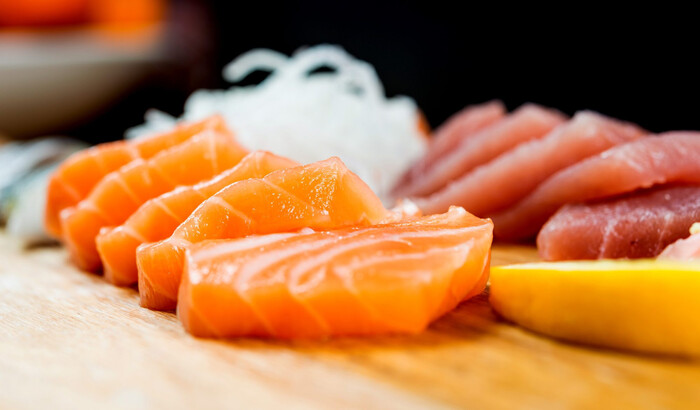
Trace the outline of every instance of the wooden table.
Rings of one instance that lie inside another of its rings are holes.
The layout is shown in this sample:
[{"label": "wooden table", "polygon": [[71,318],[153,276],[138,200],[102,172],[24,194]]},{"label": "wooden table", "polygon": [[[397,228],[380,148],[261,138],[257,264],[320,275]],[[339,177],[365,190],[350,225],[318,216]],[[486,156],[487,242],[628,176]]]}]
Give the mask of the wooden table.
[{"label": "wooden table", "polygon": [[[66,252],[57,246],[26,251],[0,233],[0,408],[269,408],[349,408],[376,409],[451,408],[700,408],[700,364],[593,349],[555,342],[498,320],[488,305],[486,294],[464,303],[418,337],[393,337],[296,342],[282,342],[246,339],[226,341],[198,340],[186,334],[173,314],[153,312],[139,307],[137,293],[132,289],[114,288],[95,275],[80,272],[66,263]],[[533,249],[525,247],[495,247],[492,263],[500,264],[537,259]]]}]

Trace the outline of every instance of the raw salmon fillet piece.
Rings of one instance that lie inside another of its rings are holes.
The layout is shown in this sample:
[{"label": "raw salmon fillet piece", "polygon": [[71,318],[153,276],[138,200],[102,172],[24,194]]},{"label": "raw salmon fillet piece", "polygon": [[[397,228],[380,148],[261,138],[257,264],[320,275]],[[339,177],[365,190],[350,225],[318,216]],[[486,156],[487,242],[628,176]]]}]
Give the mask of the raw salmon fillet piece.
[{"label": "raw salmon fillet piece", "polygon": [[666,246],[677,240],[688,236],[690,226],[700,219],[700,186],[671,186],[663,185],[621,196],[590,203],[566,205],[557,211],[542,228],[537,238],[537,246],[541,257],[548,261],[561,260],[616,258],[644,258],[657,256]]},{"label": "raw salmon fillet piece", "polygon": [[469,138],[477,132],[503,118],[506,114],[506,109],[501,101],[491,101],[486,103],[466,107],[448,119],[442,126],[437,129],[430,140],[425,154],[403,174],[392,194],[397,197],[405,196],[405,190],[418,178],[426,172],[443,157],[447,155],[464,140]]},{"label": "raw salmon fillet piece", "polygon": [[102,227],[120,225],[145,202],[175,188],[180,185],[189,185],[208,179],[237,164],[247,154],[231,135],[210,131],[205,131],[176,146],[161,152],[148,160],[137,159],[104,177],[95,187],[89,195],[75,207],[64,209],[61,213],[61,219],[64,241],[74,262],[82,269],[92,271],[99,269],[101,264],[95,241]]},{"label": "raw salmon fillet piece", "polygon": [[315,229],[330,229],[343,226],[375,224],[389,215],[378,198],[362,180],[346,168],[342,161],[334,157],[324,161],[273,172],[263,178],[249,179],[234,183],[203,202],[174,232],[169,238],[159,242],[141,245],[137,251],[138,283],[142,306],[152,309],[163,310],[175,309],[177,299],[177,290],[181,279],[185,250],[190,244],[210,239],[228,239],[251,235],[294,231],[307,227]]},{"label": "raw salmon fillet piece", "polygon": [[136,248],[143,243],[154,242],[168,238],[181,223],[205,200],[232,183],[249,178],[261,178],[273,171],[300,165],[293,161],[264,151],[256,151],[245,156],[240,163],[209,180],[193,185],[180,187],[146,202],[121,225],[113,228],[104,227],[96,238],[98,251],[103,264],[105,278],[115,285],[126,286],[138,282],[136,258]]},{"label": "raw salmon fillet piece", "polygon": [[558,126],[544,137],[524,143],[466,174],[451,183],[441,190],[425,198],[415,200],[416,204],[426,213],[444,212],[452,205],[457,205],[478,216],[485,217],[504,210],[516,203],[532,191],[543,181],[556,172],[590,156],[594,155],[619,144],[631,141],[648,133],[633,124],[618,121],[590,111],[578,112],[570,121]]},{"label": "raw salmon fillet piece", "polygon": [[700,183],[700,132],[682,132],[678,131],[644,138],[614,147],[562,170],[550,177],[516,205],[501,213],[493,215],[496,237],[509,240],[533,237],[547,220],[552,215],[562,206],[568,203],[576,203],[605,198],[660,184],[675,182],[684,183]]},{"label": "raw salmon fillet piece", "polygon": [[60,219],[60,212],[64,209],[77,205],[80,201],[87,197],[92,190],[103,177],[138,158],[143,159],[151,158],[159,152],[178,144],[205,130],[212,130],[230,134],[223,119],[219,116],[214,116],[198,122],[182,124],[167,133],[156,134],[132,141],[119,141],[101,144],[79,152],[69,158],[54,172],[49,181],[45,215],[45,225],[48,233],[58,239],[62,239]]},{"label": "raw salmon fillet piece", "polygon": [[488,279],[492,225],[490,221],[477,218],[457,206],[444,213],[396,223],[318,232],[308,230],[298,233],[262,235],[235,240],[206,241],[192,246],[186,252],[183,280],[179,293],[178,315],[188,332],[201,337],[237,337],[314,338],[344,335],[414,334],[423,331],[431,322],[484,289]]},{"label": "raw salmon fillet piece", "polygon": [[685,239],[681,239],[671,244],[663,250],[663,252],[659,255],[659,259],[663,259],[687,261],[700,260],[700,223],[697,222],[692,225],[690,230],[691,236]]},{"label": "raw salmon fillet piece", "polygon": [[532,104],[526,104],[509,115],[465,138],[447,154],[442,156],[435,164],[420,175],[416,175],[411,184],[397,192],[398,196],[417,197],[424,196],[432,193],[480,165],[488,162],[505,152],[524,142],[540,138],[548,133],[558,125],[566,121],[566,117],[561,113]]}]

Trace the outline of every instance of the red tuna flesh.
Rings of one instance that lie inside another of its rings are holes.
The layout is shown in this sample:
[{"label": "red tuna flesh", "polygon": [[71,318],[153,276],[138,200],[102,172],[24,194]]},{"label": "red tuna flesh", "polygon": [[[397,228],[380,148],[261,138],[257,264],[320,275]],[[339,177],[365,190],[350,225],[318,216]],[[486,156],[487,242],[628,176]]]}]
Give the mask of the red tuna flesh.
[{"label": "red tuna flesh", "polygon": [[438,190],[451,181],[458,178],[478,166],[488,162],[521,143],[542,137],[558,125],[566,121],[566,117],[562,113],[532,104],[526,104],[504,118],[466,138],[462,139],[459,144],[441,158],[422,174],[416,175],[412,183],[400,192],[398,197],[405,196],[422,196],[430,194]]},{"label": "red tuna flesh", "polygon": [[616,145],[631,141],[648,133],[632,124],[612,119],[590,111],[576,113],[572,120],[557,127],[544,137],[524,143],[470,172],[428,197],[415,200],[416,204],[426,213],[444,212],[451,205],[461,206],[473,214],[485,217],[505,209],[513,205],[535,189],[541,182],[556,172],[589,157]]},{"label": "red tuna flesh", "polygon": [[689,236],[689,227],[696,221],[700,220],[700,186],[674,186],[664,185],[597,202],[580,204],[570,204],[563,207],[543,226],[537,238],[538,251],[543,259],[548,261],[561,260],[616,258],[640,258],[656,256],[668,245],[679,239]]},{"label": "red tuna flesh", "polygon": [[493,216],[497,238],[511,240],[533,237],[552,214],[567,203],[576,203],[605,198],[660,184],[675,182],[700,183],[700,132],[691,132],[670,132],[654,137],[644,138],[614,147],[580,162],[556,173],[541,184],[531,193],[516,205],[503,212]]},{"label": "red tuna flesh", "polygon": [[501,101],[491,101],[483,104],[468,106],[452,116],[441,126],[437,129],[431,138],[426,152],[402,177],[394,190],[394,196],[400,197],[411,190],[411,186],[417,178],[424,174],[440,159],[454,149],[464,140],[473,135],[478,131],[490,125],[503,118],[506,114],[506,109]]}]

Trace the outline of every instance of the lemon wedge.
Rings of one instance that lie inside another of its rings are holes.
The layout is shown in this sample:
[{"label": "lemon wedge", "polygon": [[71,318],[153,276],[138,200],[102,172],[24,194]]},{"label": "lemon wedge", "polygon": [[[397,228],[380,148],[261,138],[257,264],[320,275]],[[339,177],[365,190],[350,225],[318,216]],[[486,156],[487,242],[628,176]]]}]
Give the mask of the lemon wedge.
[{"label": "lemon wedge", "polygon": [[641,352],[689,356],[700,356],[700,262],[683,262],[652,260],[603,260],[597,261],[544,262],[493,267],[491,271],[490,302],[495,310],[505,318],[531,330],[553,337],[574,342]]}]

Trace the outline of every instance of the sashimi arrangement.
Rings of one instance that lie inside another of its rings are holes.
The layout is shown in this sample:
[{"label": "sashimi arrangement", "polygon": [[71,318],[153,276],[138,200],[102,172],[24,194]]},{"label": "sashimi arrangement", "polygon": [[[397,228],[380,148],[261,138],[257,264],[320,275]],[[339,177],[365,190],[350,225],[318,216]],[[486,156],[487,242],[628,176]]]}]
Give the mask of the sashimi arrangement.
[{"label": "sashimi arrangement", "polygon": [[[96,146],[72,155],[54,172],[48,182],[45,221],[47,231],[65,244],[74,263],[83,270],[102,273],[115,286],[137,286],[142,308],[176,312],[186,331],[201,337],[315,338],[418,333],[462,302],[482,292],[489,285],[491,241],[535,240],[544,261],[647,258],[636,261],[549,262],[493,268],[490,299],[495,310],[506,318],[538,332],[566,340],[645,352],[698,355],[700,323],[692,317],[690,331],[682,330],[681,312],[697,310],[698,279],[700,200],[700,132],[676,131],[653,135],[639,126],[590,111],[581,111],[569,118],[560,111],[528,103],[509,113],[499,100],[466,107],[425,139],[428,130],[411,100],[384,100],[372,68],[335,48],[323,46],[299,52],[292,58],[265,51],[251,52],[227,68],[227,76],[238,80],[255,68],[268,68],[275,73],[256,88],[193,96],[182,120],[151,114],[149,123],[135,131],[136,138]],[[361,130],[325,125],[303,145],[295,134],[279,135],[294,119],[283,119],[274,127],[263,125],[265,115],[290,108],[288,95],[272,108],[267,107],[284,92],[313,95],[300,105],[315,108],[332,95],[345,102],[332,109],[370,116],[366,121],[389,135],[383,142],[367,133],[354,147],[347,137]],[[673,298],[669,308],[647,315],[659,290]],[[357,81],[373,98],[361,102],[345,88]],[[337,70],[336,76],[312,78],[307,72],[326,64]],[[372,139],[380,152],[362,163],[359,154]],[[380,173],[376,168],[388,154],[403,157]],[[336,130],[341,137],[328,137],[329,130]],[[406,148],[391,152],[405,141]]]},{"label": "sashimi arrangement", "polygon": [[184,142],[167,149],[147,160],[137,159],[107,175],[95,185],[90,194],[75,206],[62,210],[60,214],[62,238],[77,265],[86,270],[97,270],[101,264],[95,240],[102,228],[123,223],[145,202],[180,186],[192,184],[208,179],[237,164],[246,153],[229,135],[212,132],[203,132]]},{"label": "sashimi arrangement", "polygon": [[700,164],[697,160],[700,149],[700,133],[669,133],[667,134],[643,139],[614,147],[598,155],[580,162],[552,176],[513,208],[494,216],[500,225],[500,236],[507,238],[515,238],[531,236],[563,205],[591,200],[610,198],[642,188],[669,183],[700,183]]},{"label": "sashimi arrangement", "polygon": [[139,245],[167,239],[190,214],[205,200],[232,183],[251,178],[261,178],[276,170],[297,166],[297,162],[263,151],[256,151],[245,156],[238,164],[208,180],[195,185],[178,187],[172,191],[152,199],[143,204],[120,226],[102,228],[96,239],[96,244],[100,257],[103,262],[105,278],[114,284],[122,286],[130,285],[138,281],[136,257],[136,251]]},{"label": "sashimi arrangement", "polygon": [[[477,218],[457,206],[442,214],[422,217],[415,207],[404,205],[388,211],[374,192],[337,157],[304,165],[265,151],[247,152],[217,116],[199,122],[182,124],[171,131],[128,141],[98,146],[71,156],[53,175],[49,187],[46,224],[68,248],[72,260],[82,269],[97,272],[103,267],[106,279],[119,286],[137,283],[142,306],[159,310],[176,309],[187,330],[196,335],[214,337],[253,336],[293,338],[419,332],[462,301],[482,292],[487,283],[493,227],[490,221]],[[80,166],[94,172],[88,182],[75,177]]]},{"label": "sashimi arrangement", "polygon": [[[184,121],[160,121],[155,133],[151,125],[142,127],[138,138],[99,145],[71,156],[54,172],[48,182],[45,223],[48,232],[67,246],[71,260],[84,271],[103,272],[107,281],[120,286],[137,285],[142,307],[160,310],[176,309],[187,330],[201,336],[323,337],[337,335],[372,335],[388,333],[416,333],[469,297],[480,293],[487,284],[493,225],[456,207],[425,218],[414,204],[405,201],[388,211],[378,195],[334,154],[340,154],[385,197],[389,187],[411,160],[419,156],[425,144],[426,125],[414,103],[408,98],[385,99],[373,69],[336,47],[320,46],[298,52],[292,59],[262,49],[244,55],[226,69],[226,75],[236,81],[257,68],[273,69],[274,73],[257,87],[233,89],[215,97],[199,93],[189,102]],[[305,126],[305,118],[322,109],[324,114],[311,128]],[[335,69],[335,74],[308,74],[320,66]],[[268,146],[276,153],[290,153],[293,159],[257,149]],[[297,127],[306,141],[290,131]],[[307,112],[288,116],[300,107]],[[367,142],[382,149],[367,149]]]},{"label": "sashimi arrangement", "polygon": [[[546,260],[655,257],[670,243],[687,236],[689,226],[698,219],[698,208],[694,193],[700,186],[700,132],[669,132],[653,136],[638,126],[588,111],[579,112],[569,121],[561,114],[534,105],[526,105],[507,115],[499,102],[490,102],[465,109],[436,131],[424,159],[416,162],[404,175],[393,191],[397,198],[409,197],[424,213],[443,212],[450,206],[457,205],[476,215],[494,220],[496,239],[506,241],[527,240],[536,236],[540,256]],[[467,127],[458,133],[458,124],[480,124]]]},{"label": "sashimi arrangement", "polygon": [[[503,241],[528,240],[536,236],[540,256],[547,261],[578,260],[493,267],[490,282],[490,303],[501,316],[538,333],[573,342],[649,353],[700,356],[700,329],[698,297],[700,293],[700,229],[696,223],[700,218],[700,132],[676,131],[653,135],[637,126],[588,111],[577,112],[570,120],[554,115],[547,129],[523,121],[523,111],[546,113],[545,109],[527,105],[508,115],[497,101],[464,109],[435,132],[425,156],[408,170],[393,191],[397,198],[410,197],[424,213],[440,212],[456,204],[479,216],[493,219],[495,239]],[[512,124],[517,121],[520,137],[513,138]],[[472,124],[459,133],[458,124]],[[582,259],[607,259],[599,261],[578,261]]]},{"label": "sashimi arrangement", "polygon": [[61,228],[60,215],[61,211],[74,206],[87,197],[95,186],[108,174],[120,168],[135,159],[148,159],[163,150],[185,141],[194,135],[206,129],[222,131],[224,126],[223,118],[218,117],[211,117],[201,122],[184,124],[170,131],[131,143],[120,141],[99,145],[83,151],[73,156],[62,164],[59,171],[53,174],[49,181],[48,196],[46,203],[45,224],[48,233],[56,237],[61,237]]},{"label": "sashimi arrangement", "polygon": [[460,208],[451,208],[447,213],[410,219],[400,222],[319,232],[310,231],[250,237],[232,241],[207,241],[190,248],[187,253],[178,311],[186,328],[194,335],[224,337],[249,335],[282,337],[316,337],[336,335],[372,335],[388,333],[418,333],[438,317],[451,310],[464,300],[480,293],[485,288],[488,275],[492,226],[490,221],[479,219]]},{"label": "sashimi arrangement", "polygon": [[[407,178],[408,182],[399,185],[395,191],[396,197],[425,195],[441,190],[450,182],[467,172],[489,162],[497,157],[522,143],[540,138],[565,121],[565,116],[561,113],[528,103],[511,114],[489,125],[482,123],[483,127],[462,137],[461,142],[445,153],[429,167],[416,175],[416,171],[409,171],[415,178]],[[421,207],[437,212],[445,206],[424,202]],[[466,110],[463,115],[467,116],[476,114]]]},{"label": "sashimi arrangement", "polygon": [[293,231],[305,228],[324,230],[347,226],[358,226],[376,224],[385,216],[386,211],[379,200],[359,178],[348,170],[338,158],[332,158],[325,161],[275,171],[261,178],[252,178],[238,182],[224,188],[207,199],[184,220],[167,239],[155,243],[141,245],[136,254],[139,271],[139,289],[142,307],[165,310],[174,308],[183,268],[184,254],[191,244],[214,239],[231,239],[251,235]]}]

